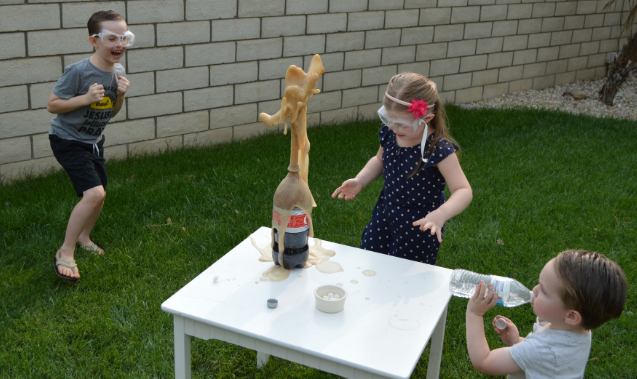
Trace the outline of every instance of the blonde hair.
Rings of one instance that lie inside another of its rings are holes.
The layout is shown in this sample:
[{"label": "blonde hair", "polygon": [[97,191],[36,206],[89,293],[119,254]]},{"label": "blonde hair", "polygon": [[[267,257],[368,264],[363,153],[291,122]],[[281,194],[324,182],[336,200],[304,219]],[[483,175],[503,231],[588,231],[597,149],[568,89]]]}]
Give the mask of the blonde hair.
[{"label": "blonde hair", "polygon": [[[433,130],[433,140],[429,148],[425,153],[426,154],[435,148],[439,140],[443,138],[451,143],[457,144],[449,133],[447,125],[447,118],[444,106],[439,97],[436,84],[427,78],[417,73],[401,73],[392,77],[389,82],[386,93],[395,98],[409,103],[413,100],[418,100],[422,99],[430,105],[434,104],[429,113],[433,113],[436,116],[430,121],[429,125]],[[408,106],[403,105],[395,102],[384,96],[383,105],[388,111],[407,112]],[[417,168],[407,177],[410,178],[418,171],[422,164],[422,159],[419,158],[419,162]]]}]

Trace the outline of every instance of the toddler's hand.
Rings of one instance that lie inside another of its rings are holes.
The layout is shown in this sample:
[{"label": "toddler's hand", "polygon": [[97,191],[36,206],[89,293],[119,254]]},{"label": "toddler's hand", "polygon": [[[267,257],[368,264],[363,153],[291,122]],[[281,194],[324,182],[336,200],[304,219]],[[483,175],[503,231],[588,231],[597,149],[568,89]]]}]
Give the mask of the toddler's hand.
[{"label": "toddler's hand", "polygon": [[[498,334],[505,345],[511,346],[519,342],[520,339],[519,332],[516,326],[512,321],[507,318],[503,316],[497,315],[493,320],[493,326],[495,330]],[[506,328],[503,330],[501,330],[495,326],[495,321],[500,318],[506,321]]]},{"label": "toddler's hand", "polygon": [[344,182],[340,187],[336,189],[332,195],[332,199],[338,195],[338,199],[354,200],[357,194],[361,192],[362,186],[358,180],[354,178],[355,179],[349,179]]},{"label": "toddler's hand", "polygon": [[130,83],[125,77],[119,76],[118,75],[117,94],[118,95],[120,95],[125,94],[130,84]]},{"label": "toddler's hand", "polygon": [[439,242],[442,242],[441,234],[445,221],[442,217],[439,217],[437,212],[433,211],[428,214],[425,218],[413,222],[413,226],[419,226],[420,230],[423,231],[430,229],[430,234],[432,235],[436,234]]},{"label": "toddler's hand", "polygon": [[472,313],[476,315],[481,317],[491,308],[495,306],[497,301],[498,295],[493,292],[493,284],[486,286],[484,281],[481,281],[477,287],[474,294],[469,300],[467,307],[467,312]]},{"label": "toddler's hand", "polygon": [[103,100],[105,91],[103,85],[95,83],[89,87],[89,89],[86,95],[90,104],[92,104]]}]

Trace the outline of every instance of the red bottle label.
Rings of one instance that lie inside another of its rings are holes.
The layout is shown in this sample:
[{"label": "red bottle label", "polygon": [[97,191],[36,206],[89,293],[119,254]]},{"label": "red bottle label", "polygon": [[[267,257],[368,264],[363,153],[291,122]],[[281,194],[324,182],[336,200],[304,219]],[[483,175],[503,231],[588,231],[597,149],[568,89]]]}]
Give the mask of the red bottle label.
[{"label": "red bottle label", "polygon": [[[287,225],[286,232],[291,233],[296,233],[308,230],[309,228],[309,221],[305,212],[295,207],[291,213],[290,218]],[[282,213],[277,211],[275,205],[275,209],[273,209],[273,222],[277,225],[277,229],[282,230],[282,226],[284,221],[284,217]]]},{"label": "red bottle label", "polygon": [[304,214],[300,215],[292,215],[288,223],[288,228],[301,228],[307,226],[308,224],[307,216]]}]

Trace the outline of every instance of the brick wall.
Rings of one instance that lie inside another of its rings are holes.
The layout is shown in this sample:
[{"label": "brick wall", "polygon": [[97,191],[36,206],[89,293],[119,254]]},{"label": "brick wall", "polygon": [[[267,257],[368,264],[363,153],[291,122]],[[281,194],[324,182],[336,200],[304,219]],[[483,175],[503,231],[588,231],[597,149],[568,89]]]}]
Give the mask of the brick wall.
[{"label": "brick wall", "polygon": [[621,0],[609,10],[601,12],[606,1],[487,0],[134,0],[118,1],[0,0],[0,180],[7,181],[28,172],[36,173],[57,165],[47,141],[51,117],[46,108],[47,100],[64,67],[91,55],[92,48],[87,39],[86,21],[95,10],[112,9],[124,16],[138,39],[123,60],[131,84],[123,109],[106,128],[108,158],[122,157],[139,152],[156,152],[166,148],[226,142],[269,131],[258,119],[259,112],[275,113],[279,109],[286,69],[293,64],[307,69],[313,54],[321,54],[326,71],[316,86],[323,91],[310,101],[308,119],[310,126],[341,121],[354,116],[374,117],[389,77],[399,72],[414,71],[434,79],[445,101],[463,103],[532,88],[538,89],[582,79],[592,79],[606,76],[605,60],[607,53],[618,51],[625,39],[619,40],[620,21],[626,16]]}]

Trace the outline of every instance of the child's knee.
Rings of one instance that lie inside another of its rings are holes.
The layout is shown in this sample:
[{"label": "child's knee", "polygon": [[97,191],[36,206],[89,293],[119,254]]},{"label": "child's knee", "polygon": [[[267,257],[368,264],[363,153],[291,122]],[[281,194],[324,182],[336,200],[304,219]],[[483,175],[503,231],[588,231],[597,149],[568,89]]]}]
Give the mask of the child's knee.
[{"label": "child's knee", "polygon": [[106,192],[102,186],[98,186],[93,188],[92,188],[84,192],[83,196],[85,200],[90,202],[91,203],[95,206],[99,206],[100,205],[104,202]]}]

